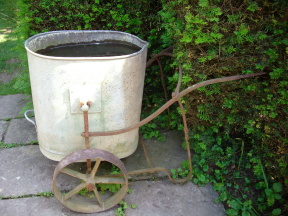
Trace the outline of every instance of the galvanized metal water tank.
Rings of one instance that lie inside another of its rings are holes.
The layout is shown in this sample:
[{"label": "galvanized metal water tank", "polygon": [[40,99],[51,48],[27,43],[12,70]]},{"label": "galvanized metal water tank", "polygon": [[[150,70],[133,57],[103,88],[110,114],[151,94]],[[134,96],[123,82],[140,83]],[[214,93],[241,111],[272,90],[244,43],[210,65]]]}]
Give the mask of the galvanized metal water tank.
[{"label": "galvanized metal water tank", "polygon": [[[121,32],[101,30],[89,31],[68,31],[57,31],[44,33],[36,35],[28,39],[25,43],[25,47],[27,51],[34,109],[37,128],[38,139],[41,152],[50,159],[58,161],[68,154],[84,148],[84,138],[80,135],[84,131],[83,120],[83,113],[80,108],[80,100],[85,99],[91,100],[91,107],[89,111],[90,132],[103,131],[109,131],[121,129],[138,123],[140,119],[145,70],[148,43],[131,34]],[[61,44],[77,43],[81,42],[106,41],[115,41],[132,43],[140,48],[140,51],[128,55],[105,57],[53,57],[38,54],[36,51]],[[122,134],[105,137],[90,137],[91,147],[105,150],[110,152],[121,158],[127,157],[136,150],[138,143],[138,128],[132,131]]]}]

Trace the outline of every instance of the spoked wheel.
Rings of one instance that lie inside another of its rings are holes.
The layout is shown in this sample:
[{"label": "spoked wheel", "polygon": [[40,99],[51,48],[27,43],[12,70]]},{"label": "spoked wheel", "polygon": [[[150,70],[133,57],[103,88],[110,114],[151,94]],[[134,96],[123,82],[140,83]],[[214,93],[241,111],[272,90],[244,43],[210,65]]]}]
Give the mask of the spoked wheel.
[{"label": "spoked wheel", "polygon": [[[117,204],[123,199],[127,192],[128,186],[127,172],[122,162],[113,154],[109,152],[103,150],[95,149],[84,149],[73,153],[67,156],[58,163],[54,172],[53,179],[53,191],[56,197],[63,205],[72,210],[77,212],[88,213],[92,213],[104,211],[111,208]],[[98,171],[100,163],[104,161],[109,162],[117,167],[121,170],[122,174],[120,177],[111,177],[103,175],[99,175],[99,171]],[[91,173],[82,173],[69,168],[67,166],[73,163],[86,160],[88,159],[96,160],[95,164],[92,168]],[[107,198],[107,196],[103,196],[97,189],[97,184],[120,184],[121,186],[118,192]],[[57,176],[64,174],[74,178],[79,181],[77,182],[73,189],[66,190],[58,187],[61,187],[59,183],[57,183]],[[92,196],[82,196],[78,193],[85,190],[92,194]]]}]

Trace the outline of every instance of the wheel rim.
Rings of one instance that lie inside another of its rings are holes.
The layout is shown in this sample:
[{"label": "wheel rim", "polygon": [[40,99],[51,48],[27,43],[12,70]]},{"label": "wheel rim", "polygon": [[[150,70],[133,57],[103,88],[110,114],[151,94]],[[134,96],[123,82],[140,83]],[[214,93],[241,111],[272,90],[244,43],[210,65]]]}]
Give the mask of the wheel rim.
[{"label": "wheel rim", "polygon": [[[59,162],[55,169],[53,176],[53,184],[52,188],[56,198],[65,206],[70,209],[77,212],[88,213],[94,213],[104,211],[111,208],[119,203],[123,199],[127,192],[128,187],[128,183],[127,172],[125,168],[123,163],[113,154],[109,152],[103,150],[95,149],[84,149],[73,153],[67,156]],[[61,189],[57,187],[57,176],[61,173],[66,174],[82,181],[82,182],[72,189],[68,193],[64,193]],[[121,177],[105,176],[97,176],[97,172],[99,168],[100,163],[105,161],[114,165],[119,168],[122,173]],[[90,174],[84,174],[66,167],[69,165],[76,162],[82,161],[88,159],[96,159],[95,165],[93,166]],[[100,183],[109,184],[121,184],[120,190],[110,197],[105,199],[101,198],[100,194],[95,185],[100,184]],[[85,201],[84,197],[79,198],[78,192],[85,188],[96,195],[95,196],[94,200],[90,198],[89,202]]]}]

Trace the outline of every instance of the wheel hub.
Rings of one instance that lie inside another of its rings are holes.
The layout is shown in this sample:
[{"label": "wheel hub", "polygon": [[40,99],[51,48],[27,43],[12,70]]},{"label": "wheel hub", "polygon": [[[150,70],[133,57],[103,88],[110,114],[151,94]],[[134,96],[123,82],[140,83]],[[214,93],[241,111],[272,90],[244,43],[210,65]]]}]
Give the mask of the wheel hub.
[{"label": "wheel hub", "polygon": [[95,185],[90,183],[90,185],[89,183],[86,187],[86,189],[90,192],[94,191],[95,187],[96,189]]}]

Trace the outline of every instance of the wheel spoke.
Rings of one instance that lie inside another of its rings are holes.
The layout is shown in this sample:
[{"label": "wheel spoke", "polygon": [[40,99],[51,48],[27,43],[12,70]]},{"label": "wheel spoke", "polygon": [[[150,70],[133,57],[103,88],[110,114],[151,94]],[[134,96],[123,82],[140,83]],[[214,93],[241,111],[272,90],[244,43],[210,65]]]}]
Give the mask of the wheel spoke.
[{"label": "wheel spoke", "polygon": [[97,184],[101,183],[110,184],[125,184],[125,179],[120,177],[116,178],[118,177],[108,177],[102,176],[98,176],[94,178],[94,182]]},{"label": "wheel spoke", "polygon": [[103,208],[103,203],[99,193],[96,188],[93,190],[98,202],[101,208],[102,206]]},{"label": "wheel spoke", "polygon": [[87,178],[86,179],[86,174],[83,174],[81,173],[68,168],[64,168],[59,172],[61,172],[74,177],[82,180],[86,180]]},{"label": "wheel spoke", "polygon": [[64,201],[68,200],[70,198],[83,189],[86,185],[84,182],[80,184],[74,188],[66,194],[65,193],[63,200],[64,198]]},{"label": "wheel spoke", "polygon": [[91,172],[91,177],[94,178],[98,169],[101,162],[102,161],[101,158],[99,158],[97,159],[92,171]]}]

